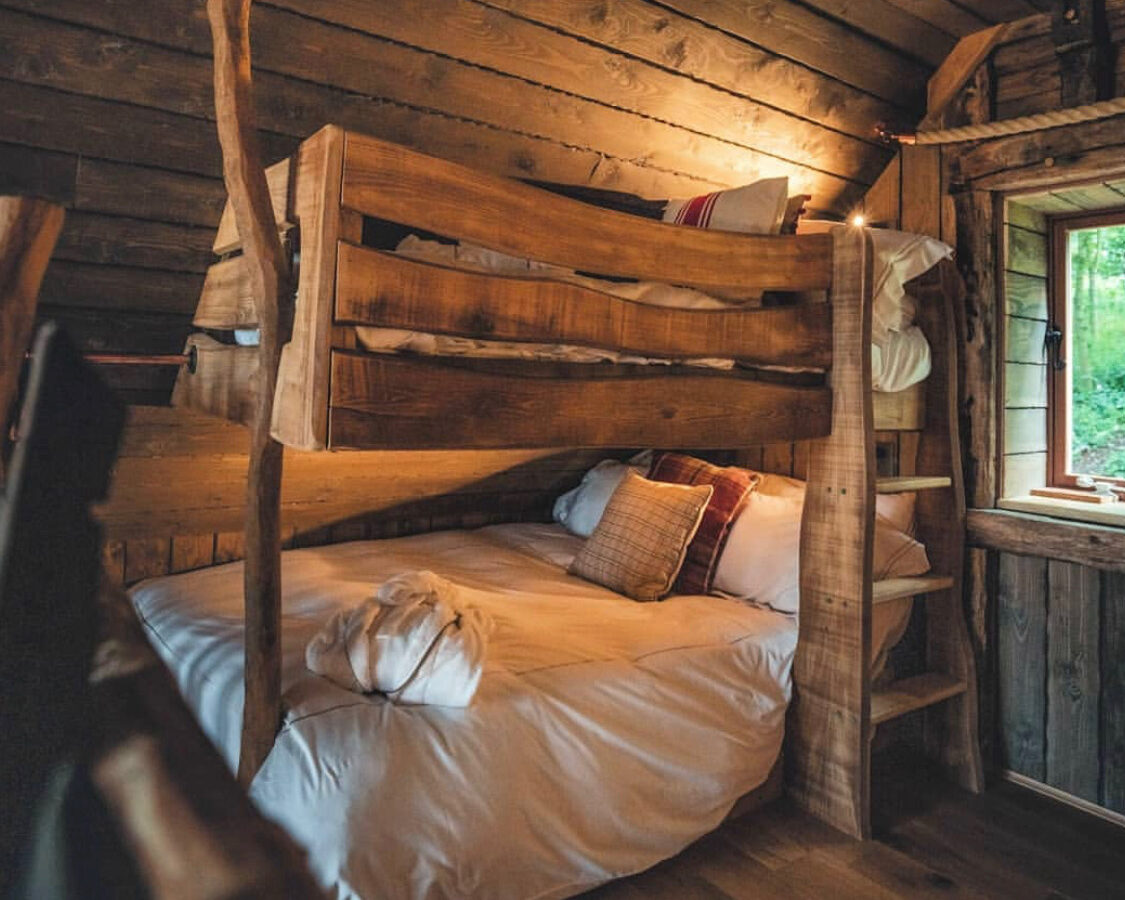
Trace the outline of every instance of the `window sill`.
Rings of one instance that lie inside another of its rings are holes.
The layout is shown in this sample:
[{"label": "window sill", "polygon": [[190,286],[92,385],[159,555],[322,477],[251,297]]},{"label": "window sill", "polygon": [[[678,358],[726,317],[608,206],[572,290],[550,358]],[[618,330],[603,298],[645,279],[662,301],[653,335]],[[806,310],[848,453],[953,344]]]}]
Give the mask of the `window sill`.
[{"label": "window sill", "polygon": [[[969,546],[1028,556],[1066,561],[1104,570],[1125,572],[1125,515],[1120,515],[1121,521],[1110,525],[1058,518],[1058,508],[1052,508],[1049,515],[1009,509],[970,509],[966,518],[967,537]],[[1065,502],[1036,498],[1034,502],[1038,509]],[[1008,506],[1025,498],[1011,498],[1000,503]]]},{"label": "window sill", "polygon": [[1074,521],[1121,527],[1125,527],[1125,501],[1106,504],[1095,504],[1069,500],[1024,495],[998,500],[998,508],[1010,511],[1029,513]]}]

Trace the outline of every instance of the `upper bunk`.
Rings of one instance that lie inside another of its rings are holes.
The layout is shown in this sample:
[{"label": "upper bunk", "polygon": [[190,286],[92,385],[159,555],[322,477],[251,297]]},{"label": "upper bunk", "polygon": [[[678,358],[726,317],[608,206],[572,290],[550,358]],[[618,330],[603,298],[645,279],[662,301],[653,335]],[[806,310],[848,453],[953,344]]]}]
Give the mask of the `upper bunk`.
[{"label": "upper bunk", "polygon": [[[493,176],[332,125],[304,141],[296,154],[266,170],[274,214],[291,259],[296,289],[291,334],[282,351],[272,422],[273,437],[287,446],[306,450],[374,449],[676,446],[682,448],[739,447],[820,437],[831,432],[832,397],[827,376],[833,361],[833,237],[829,234],[764,236],[676,226],[596,206],[514,180]],[[223,259],[209,270],[188,344],[195,364],[181,370],[172,402],[244,422],[250,420],[256,383],[257,349],[232,343],[234,331],[255,329],[255,312],[243,271],[234,214],[228,202],[213,247]],[[665,282],[724,296],[764,291],[787,291],[787,302],[699,309],[651,306],[570,281],[469,270],[395,254],[393,236],[414,232],[474,245],[605,279]],[[701,357],[731,359],[736,365],[723,370],[687,365],[589,364],[521,359],[442,358],[368,351],[356,333],[371,327],[492,341],[584,347],[679,362]],[[875,429],[920,428],[920,392],[875,396]]]}]

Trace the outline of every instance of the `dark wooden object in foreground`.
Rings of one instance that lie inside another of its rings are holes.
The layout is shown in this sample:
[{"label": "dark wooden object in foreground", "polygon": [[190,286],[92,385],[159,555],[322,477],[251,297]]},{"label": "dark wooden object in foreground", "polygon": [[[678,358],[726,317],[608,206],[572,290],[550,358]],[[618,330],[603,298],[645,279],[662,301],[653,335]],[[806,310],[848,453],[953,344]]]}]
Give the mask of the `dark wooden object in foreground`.
[{"label": "dark wooden object in foreground", "polygon": [[15,870],[15,860],[27,842],[32,809],[53,768],[79,750],[80,737],[92,725],[84,687],[94,647],[96,618],[93,603],[100,577],[100,529],[89,519],[88,504],[104,496],[124,412],[99,380],[88,377],[74,349],[49,325],[37,337],[28,393],[0,513],[0,685],[0,729],[5,745],[0,761],[0,890]]},{"label": "dark wooden object in foreground", "polygon": [[281,345],[287,339],[292,315],[288,263],[274,224],[274,215],[257,135],[251,86],[249,28],[250,0],[209,0],[207,7],[213,38],[216,117],[224,164],[224,176],[243,252],[243,268],[248,274],[259,331],[257,391],[255,395],[247,480],[246,557],[244,583],[246,618],[245,700],[239,770],[240,781],[247,786],[268,754],[281,721],[280,599],[281,595],[280,510],[282,447],[270,434]]},{"label": "dark wooden object in foreground", "polygon": [[[40,331],[11,476],[0,509],[0,679],[0,726],[6,749],[0,757],[0,891],[35,897],[151,897],[184,898],[313,897],[319,895],[294,843],[256,812],[190,714],[171,677],[153,653],[127,600],[119,592],[102,591],[100,604],[101,535],[89,512],[90,503],[104,496],[125,413],[121,405],[53,325]],[[34,853],[28,853],[34,813]]]}]

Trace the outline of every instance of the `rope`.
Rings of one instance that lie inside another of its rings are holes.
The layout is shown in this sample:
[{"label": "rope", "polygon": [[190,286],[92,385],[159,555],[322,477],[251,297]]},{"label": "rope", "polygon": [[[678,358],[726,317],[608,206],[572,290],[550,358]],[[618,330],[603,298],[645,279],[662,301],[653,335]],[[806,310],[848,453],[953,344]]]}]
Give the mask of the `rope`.
[{"label": "rope", "polygon": [[901,143],[922,145],[954,143],[1021,134],[1040,130],[1102,119],[1125,113],[1125,96],[1075,108],[1053,111],[1006,120],[941,130],[920,132],[913,135],[887,135]]}]

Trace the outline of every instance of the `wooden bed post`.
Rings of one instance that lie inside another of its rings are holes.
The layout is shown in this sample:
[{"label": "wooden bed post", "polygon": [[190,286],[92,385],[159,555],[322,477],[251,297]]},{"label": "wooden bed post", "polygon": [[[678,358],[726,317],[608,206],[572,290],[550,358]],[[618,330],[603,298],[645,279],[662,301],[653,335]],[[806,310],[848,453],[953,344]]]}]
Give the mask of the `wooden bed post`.
[{"label": "wooden bed post", "polygon": [[871,305],[873,254],[870,238],[859,228],[836,235],[832,295],[834,351],[830,382],[833,392],[832,434],[810,443],[807,489],[802,522],[800,570],[800,635],[794,667],[795,696],[787,726],[789,791],[802,807],[847,833],[864,838],[869,837],[870,751],[870,668],[875,471],[871,361]]},{"label": "wooden bed post", "polygon": [[245,590],[245,694],[238,778],[247,787],[272,747],[281,720],[280,589],[280,505],[282,446],[271,438],[270,430],[280,350],[292,316],[289,268],[278,233],[259,146],[252,101],[249,26],[251,0],[208,0],[207,9],[213,37],[216,117],[224,164],[224,177],[243,250],[244,265],[260,329],[259,374],[253,421],[247,484]]}]

